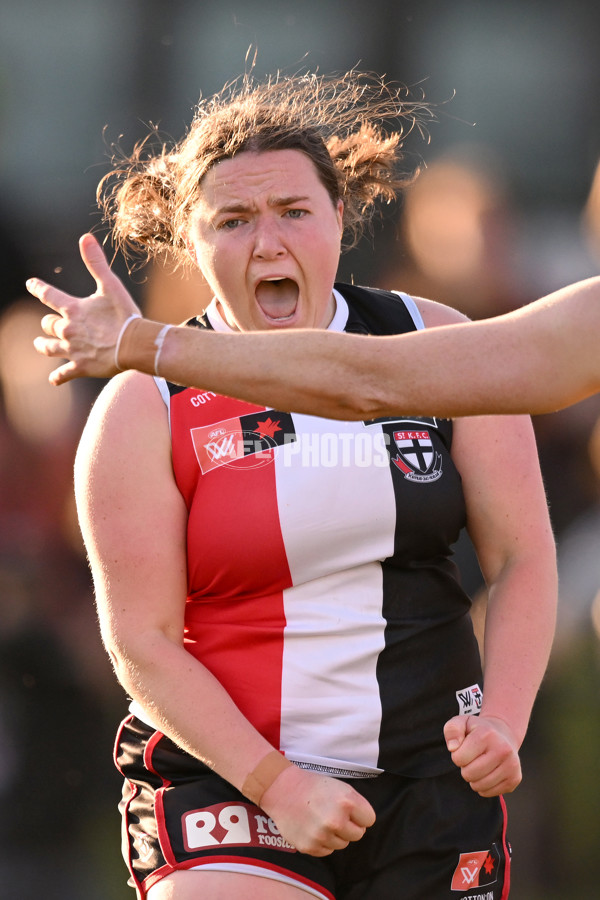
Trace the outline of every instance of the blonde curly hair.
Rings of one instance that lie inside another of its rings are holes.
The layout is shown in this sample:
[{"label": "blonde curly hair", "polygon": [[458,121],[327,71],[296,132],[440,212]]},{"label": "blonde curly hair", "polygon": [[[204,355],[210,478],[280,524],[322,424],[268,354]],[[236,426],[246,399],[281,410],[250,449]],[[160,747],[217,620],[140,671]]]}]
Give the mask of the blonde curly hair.
[{"label": "blonde curly hair", "polygon": [[344,248],[354,247],[373,214],[378,198],[389,203],[416,175],[398,172],[404,137],[415,126],[422,129],[424,121],[433,115],[426,102],[409,100],[406,88],[386,83],[383,78],[353,70],[339,77],[313,74],[289,76],[278,75],[259,82],[247,74],[213,96],[199,101],[191,126],[182,140],[170,146],[160,141],[156,130],[136,145],[130,157],[114,158],[112,171],[102,179],[98,187],[97,198],[116,245],[128,258],[135,257],[144,262],[169,249],[177,265],[192,263],[186,249],[186,234],[191,214],[200,197],[203,177],[214,164],[242,153],[294,148],[307,154],[335,205],[340,198],[344,204]]}]

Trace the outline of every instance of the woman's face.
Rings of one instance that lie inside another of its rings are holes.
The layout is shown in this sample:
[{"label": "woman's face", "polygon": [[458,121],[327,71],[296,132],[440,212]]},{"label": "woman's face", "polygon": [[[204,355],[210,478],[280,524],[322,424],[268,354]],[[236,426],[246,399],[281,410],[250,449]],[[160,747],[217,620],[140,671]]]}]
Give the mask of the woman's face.
[{"label": "woman's face", "polygon": [[332,292],[340,254],[343,205],[341,200],[334,205],[311,160],[302,151],[287,149],[263,152],[243,152],[214,166],[203,178],[201,199],[193,211],[188,237],[189,248],[208,283],[218,299],[223,317],[231,327],[242,331],[272,328],[326,328],[336,310]]}]

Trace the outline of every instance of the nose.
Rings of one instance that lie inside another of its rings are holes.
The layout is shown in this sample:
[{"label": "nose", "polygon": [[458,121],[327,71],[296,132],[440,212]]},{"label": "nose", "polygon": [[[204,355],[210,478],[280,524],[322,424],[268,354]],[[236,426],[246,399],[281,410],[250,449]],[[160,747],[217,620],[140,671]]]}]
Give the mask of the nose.
[{"label": "nose", "polygon": [[277,218],[270,218],[256,221],[254,232],[254,243],[253,254],[256,259],[276,259],[285,255],[286,249],[282,239],[281,230]]}]

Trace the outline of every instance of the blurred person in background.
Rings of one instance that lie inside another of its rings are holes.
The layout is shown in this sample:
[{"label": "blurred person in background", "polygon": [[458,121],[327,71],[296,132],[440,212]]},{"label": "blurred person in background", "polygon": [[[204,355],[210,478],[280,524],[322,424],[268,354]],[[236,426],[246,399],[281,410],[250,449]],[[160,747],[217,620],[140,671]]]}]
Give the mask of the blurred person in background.
[{"label": "blurred person in background", "polygon": [[113,708],[115,694],[98,644],[82,542],[77,528],[72,486],[72,469],[77,439],[83,423],[83,410],[76,401],[77,390],[55,399],[43,383],[49,371],[46,360],[32,361],[28,348],[37,329],[36,314],[24,297],[13,297],[0,316],[0,882],[3,895],[32,900],[42,895],[50,900],[79,900],[83,891],[90,900],[104,899],[109,881],[106,864],[101,871],[94,870],[94,852],[105,840],[105,792],[113,777],[105,758],[111,743],[102,744],[108,710]]},{"label": "blurred person in background", "polygon": [[378,286],[401,283],[412,295],[443,298],[471,319],[489,318],[525,304],[526,297],[519,271],[518,246],[518,216],[501,163],[487,147],[476,146],[468,148],[457,147],[429,163],[414,182],[406,188],[396,230],[396,240],[378,277]]},{"label": "blurred person in background", "polygon": [[[554,549],[530,424],[525,418],[444,420],[395,412],[382,421],[336,422],[295,416],[133,373],[113,380],[95,406],[80,446],[76,475],[80,519],[93,571],[103,636],[120,680],[134,701],[117,739],[117,762],[126,778],[123,799],[126,856],[140,897],[186,900],[208,890],[211,896],[361,898],[447,898],[476,884],[497,900],[507,898],[509,881],[503,794],[520,782],[519,750],[552,640],[555,591]],[[122,161],[108,202],[116,237],[151,258],[166,246],[198,265],[215,295],[205,315],[190,322],[190,333],[236,339],[236,332],[310,330],[312,335],[351,331],[364,335],[391,334],[459,322],[465,317],[435,302],[334,283],[343,235],[359,234],[378,197],[390,198],[403,184],[397,173],[401,132],[383,133],[380,122],[403,115],[399,96],[387,87],[351,73],[343,79],[303,78],[253,83],[203,102],[183,143]],[[485,689],[466,596],[450,561],[451,546],[467,524],[492,596],[485,633]],[[304,462],[294,445],[315,434],[343,435],[355,448],[369,428],[389,444],[382,465],[323,466]],[[90,235],[82,240],[82,256],[102,291],[116,287],[101,251]],[[147,322],[135,318],[111,352],[126,365]],[[35,280],[29,290],[57,309],[65,299],[61,293]],[[50,356],[61,341],[64,323],[56,316],[45,319]],[[155,373],[168,329],[150,336]],[[249,430],[256,438],[249,455],[237,438]]]}]

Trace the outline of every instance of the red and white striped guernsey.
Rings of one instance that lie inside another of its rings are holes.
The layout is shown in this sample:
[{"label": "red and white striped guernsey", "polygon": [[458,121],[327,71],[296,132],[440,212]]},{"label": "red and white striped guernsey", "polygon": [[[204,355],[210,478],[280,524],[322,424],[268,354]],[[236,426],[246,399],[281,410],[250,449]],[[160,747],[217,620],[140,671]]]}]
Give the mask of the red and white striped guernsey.
[{"label": "red and white striped guernsey", "polygon": [[[461,481],[450,455],[452,424],[449,420],[402,416],[370,422],[341,422],[265,408],[195,389],[156,381],[169,408],[175,478],[188,507],[188,585],[185,648],[215,674],[248,719],[274,745],[299,764],[340,775],[371,775],[383,770],[414,776],[431,776],[453,768],[443,740],[442,727],[449,717],[480,705],[482,674],[469,614],[470,601],[460,586],[450,550],[466,520]],[[367,334],[395,334],[423,327],[415,302],[405,295],[336,284],[337,311],[329,328]],[[214,304],[192,326],[228,331]],[[201,715],[202,696],[196,700]]]}]

